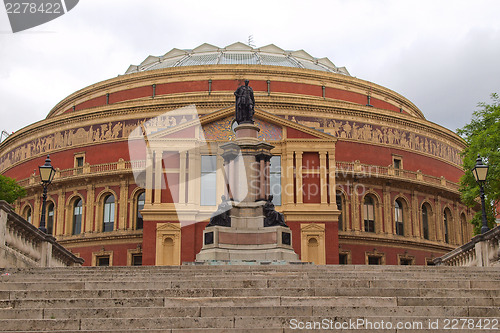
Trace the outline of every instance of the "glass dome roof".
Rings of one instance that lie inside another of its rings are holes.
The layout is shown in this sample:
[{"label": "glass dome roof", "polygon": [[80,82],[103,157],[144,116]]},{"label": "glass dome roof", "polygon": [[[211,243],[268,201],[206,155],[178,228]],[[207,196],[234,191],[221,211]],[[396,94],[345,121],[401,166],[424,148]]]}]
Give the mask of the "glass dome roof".
[{"label": "glass dome roof", "polygon": [[193,49],[183,50],[174,48],[162,56],[149,56],[140,65],[131,65],[125,73],[127,74],[172,67],[193,66],[227,64],[260,65],[279,66],[301,68],[341,74],[351,76],[345,67],[337,67],[327,58],[314,58],[306,52],[302,50],[294,51],[286,51],[272,44],[257,49],[242,43],[238,42],[222,48],[205,43]]}]

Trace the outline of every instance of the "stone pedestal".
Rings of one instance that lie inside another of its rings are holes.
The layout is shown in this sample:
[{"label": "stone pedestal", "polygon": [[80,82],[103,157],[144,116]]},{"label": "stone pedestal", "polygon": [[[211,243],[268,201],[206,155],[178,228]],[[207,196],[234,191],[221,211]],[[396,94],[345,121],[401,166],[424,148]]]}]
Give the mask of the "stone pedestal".
[{"label": "stone pedestal", "polygon": [[203,234],[203,247],[196,257],[196,261],[231,260],[284,261],[298,261],[298,255],[293,251],[291,230],[287,227],[280,225],[264,227],[264,205],[266,205],[269,194],[269,170],[272,145],[256,138],[260,128],[252,124],[241,124],[235,128],[236,140],[222,145],[226,176],[226,197],[230,199],[230,226],[215,225],[206,227]]}]

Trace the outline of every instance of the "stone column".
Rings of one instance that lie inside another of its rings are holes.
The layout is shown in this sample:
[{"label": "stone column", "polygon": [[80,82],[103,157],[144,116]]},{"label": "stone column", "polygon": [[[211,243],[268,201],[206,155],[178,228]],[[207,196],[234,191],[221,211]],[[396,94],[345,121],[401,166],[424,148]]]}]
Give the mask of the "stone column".
[{"label": "stone column", "polygon": [[[336,167],[335,156],[334,151],[329,151],[328,154],[328,161],[329,166],[328,170],[327,177],[329,177],[329,186],[330,200],[330,204],[336,204]],[[346,220],[347,216],[344,212],[344,220]],[[347,197],[346,199],[346,208],[347,206]]]},{"label": "stone column", "polygon": [[[327,155],[326,157],[326,152],[319,152],[320,164],[320,183],[321,203],[323,204],[327,204],[328,202],[328,198],[327,179],[327,174],[326,161]],[[333,200],[331,196],[330,198],[332,200]]]},{"label": "stone column", "polygon": [[146,164],[145,168],[146,172],[146,178],[145,199],[145,203],[150,204],[152,203],[153,199],[153,162],[154,164],[153,158],[153,154],[149,152],[149,148],[148,151],[146,158]]},{"label": "stone column", "polygon": [[[95,186],[93,185],[88,185],[87,188],[86,209],[85,216],[85,221],[82,221],[82,233],[85,232],[91,232],[96,230],[92,230],[93,223],[92,223],[94,219],[95,195]],[[74,209],[71,206],[70,209]],[[68,221],[71,223],[74,221]]]},{"label": "stone column", "polygon": [[296,198],[297,204],[302,204],[303,202],[303,191],[302,184],[303,186],[302,171],[302,152],[296,152],[295,154],[295,158],[296,164],[295,162],[296,170],[296,179],[295,177],[296,185]]},{"label": "stone column", "polygon": [[294,156],[292,151],[287,151],[284,157],[284,161],[285,181],[283,185],[282,198],[284,206],[285,205],[294,203],[294,179],[293,160]]},{"label": "stone column", "polygon": [[412,196],[411,203],[411,213],[413,221],[413,235],[416,239],[421,237],[421,229],[419,215],[418,199],[417,194],[413,189],[411,195]]},{"label": "stone column", "polygon": [[58,197],[55,215],[56,218],[55,218],[54,235],[63,235],[63,230],[65,218],[65,196],[62,188],[60,188],[57,193],[58,193]]},{"label": "stone column", "polygon": [[351,184],[353,185],[348,185],[350,186],[349,191],[351,197],[352,217],[352,229],[355,231],[363,230],[364,227],[360,225],[363,223],[363,215],[362,213],[360,218],[359,213],[359,197],[357,193],[355,193],[355,184]]},{"label": "stone column", "polygon": [[394,233],[394,229],[392,221],[392,210],[391,212],[392,203],[390,191],[390,187],[388,186],[384,186],[383,189],[383,197],[384,217],[383,222],[385,227],[384,228],[385,233],[389,234],[393,234]]},{"label": "stone column", "polygon": [[225,190],[223,184],[225,184],[224,174],[223,169],[224,159],[218,154],[217,153],[216,162],[216,202],[218,202],[222,195],[225,194]]},{"label": "stone column", "polygon": [[444,242],[444,235],[442,225],[443,227],[443,212],[441,208],[441,199],[440,195],[435,197],[435,202],[434,221],[435,239]]},{"label": "stone column", "polygon": [[265,199],[266,197],[265,193],[266,191],[266,177],[265,173],[266,163],[263,156],[258,155],[257,158],[258,163],[259,161],[259,185],[257,198],[260,199]]},{"label": "stone column", "polygon": [[119,212],[119,216],[117,230],[126,230],[127,228],[126,224],[127,222],[127,213],[128,181],[127,179],[122,179],[120,182],[120,187]]},{"label": "stone column", "polygon": [[186,199],[186,189],[187,191],[186,182],[186,163],[187,153],[186,151],[182,151],[178,154],[180,155],[180,159],[179,180],[179,194],[178,203],[183,204],[185,203]]},{"label": "stone column", "polygon": [[162,186],[164,183],[163,179],[164,175],[163,176],[162,157],[162,153],[158,151],[157,151],[155,155],[154,170],[154,204],[160,204],[161,202],[161,196]]},{"label": "stone column", "polygon": [[264,198],[266,200],[268,199],[270,192],[270,160],[271,156],[266,156],[265,159],[265,175],[264,185],[265,190],[263,199]]},{"label": "stone column", "polygon": [[197,149],[195,150],[190,150],[188,156],[189,162],[188,177],[189,181],[188,186],[188,204],[196,204],[196,193],[200,194],[196,187],[199,180],[200,174],[196,174],[197,168],[197,163],[199,163],[200,157]]}]

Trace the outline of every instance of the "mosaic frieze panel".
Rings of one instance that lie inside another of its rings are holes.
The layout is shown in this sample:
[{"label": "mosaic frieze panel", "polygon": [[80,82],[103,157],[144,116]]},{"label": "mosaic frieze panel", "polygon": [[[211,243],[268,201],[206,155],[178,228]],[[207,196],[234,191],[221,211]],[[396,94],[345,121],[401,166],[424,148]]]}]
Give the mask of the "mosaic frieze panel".
[{"label": "mosaic frieze panel", "polygon": [[[230,117],[217,121],[204,126],[203,127],[204,134],[206,140],[216,140],[227,141],[235,139],[235,135],[231,127],[234,118]],[[262,121],[259,119],[254,119],[255,124],[261,129],[258,135],[258,138],[268,141],[278,141],[282,139],[282,128],[278,126]]]},{"label": "mosaic frieze panel", "polygon": [[335,137],[396,146],[399,148],[409,149],[424,153],[430,154],[447,160],[457,165],[461,165],[462,161],[459,150],[446,143],[412,132],[395,128],[365,123],[342,120],[328,119],[324,118],[322,119],[307,117],[293,117],[284,116],[288,120],[299,122],[303,125],[322,129]]}]

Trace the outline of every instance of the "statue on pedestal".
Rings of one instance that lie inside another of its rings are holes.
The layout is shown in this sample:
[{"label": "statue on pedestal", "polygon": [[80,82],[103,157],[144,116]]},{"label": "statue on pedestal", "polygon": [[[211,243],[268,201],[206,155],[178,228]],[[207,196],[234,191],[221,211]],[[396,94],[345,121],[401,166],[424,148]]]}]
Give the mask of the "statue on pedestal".
[{"label": "statue on pedestal", "polygon": [[236,121],[238,124],[247,123],[253,124],[254,107],[255,103],[253,90],[249,85],[249,80],[245,80],[245,85],[239,87],[234,93],[236,100],[235,106],[236,114]]},{"label": "statue on pedestal", "polygon": [[231,225],[230,210],[232,206],[228,202],[228,201],[224,195],[221,196],[222,201],[217,210],[212,215],[209,224],[206,226],[221,226],[230,227]]},{"label": "statue on pedestal", "polygon": [[281,213],[276,211],[275,208],[274,204],[272,203],[273,197],[273,195],[269,195],[269,196],[263,208],[264,216],[264,227],[279,226],[289,227],[285,224],[284,215]]}]

